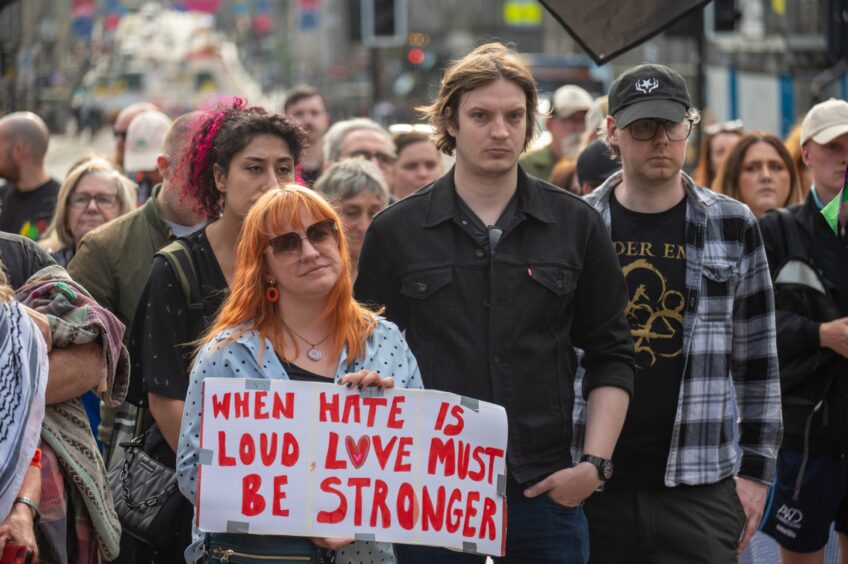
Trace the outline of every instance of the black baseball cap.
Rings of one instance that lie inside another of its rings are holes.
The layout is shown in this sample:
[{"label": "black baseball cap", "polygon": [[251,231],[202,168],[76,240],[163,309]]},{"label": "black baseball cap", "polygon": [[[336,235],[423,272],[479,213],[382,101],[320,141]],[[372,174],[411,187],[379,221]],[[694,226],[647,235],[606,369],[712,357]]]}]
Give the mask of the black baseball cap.
[{"label": "black baseball cap", "polygon": [[629,69],[616,78],[610,87],[608,99],[609,113],[614,119],[618,128],[625,128],[636,120],[648,118],[663,119],[678,123],[684,120],[691,103],[686,83],[682,76],[674,70],[663,65],[645,63]]},{"label": "black baseball cap", "polygon": [[613,174],[621,169],[621,163],[612,158],[609,147],[601,140],[595,140],[584,149],[580,154],[577,160],[576,169],[578,180],[581,184],[588,183],[593,186],[597,186],[604,182]]}]

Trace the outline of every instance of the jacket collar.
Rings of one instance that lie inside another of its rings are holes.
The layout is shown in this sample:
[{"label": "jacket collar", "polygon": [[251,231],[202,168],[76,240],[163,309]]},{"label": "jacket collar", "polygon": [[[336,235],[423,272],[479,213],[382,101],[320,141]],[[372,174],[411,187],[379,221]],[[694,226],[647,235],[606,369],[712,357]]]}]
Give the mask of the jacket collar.
[{"label": "jacket collar", "polygon": [[153,228],[157,232],[166,239],[169,240],[173,238],[171,230],[169,226],[162,218],[159,210],[156,204],[157,197],[162,188],[161,182],[152,189],[150,197],[145,203],[143,207],[143,213],[148,222]]},{"label": "jacket collar", "polygon": [[[458,201],[454,179],[455,166],[449,172],[435,182],[429,189],[429,203],[423,224],[426,229],[457,217],[461,212]],[[518,170],[517,190],[518,200],[518,214],[530,216],[544,223],[553,223],[557,221],[550,210],[542,181],[528,176],[519,165]]]}]

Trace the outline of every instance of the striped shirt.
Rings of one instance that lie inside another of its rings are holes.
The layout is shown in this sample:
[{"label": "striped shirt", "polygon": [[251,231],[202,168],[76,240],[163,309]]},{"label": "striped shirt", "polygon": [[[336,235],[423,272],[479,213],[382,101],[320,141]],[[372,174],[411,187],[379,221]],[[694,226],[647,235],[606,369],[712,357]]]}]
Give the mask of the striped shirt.
[{"label": "striped shirt", "polygon": [[[735,474],[766,483],[774,481],[776,458],[782,435],[781,403],[772,284],[762,240],[756,219],[747,206],[698,185],[687,175],[681,173],[687,197],[686,224],[686,300],[683,337],[684,371],[664,481],[666,486],[710,484]],[[609,198],[611,191],[622,182],[622,174],[618,172],[585,199],[599,211],[608,229],[611,221]],[[583,427],[585,404],[575,405],[575,437],[582,437],[576,426]]]}]

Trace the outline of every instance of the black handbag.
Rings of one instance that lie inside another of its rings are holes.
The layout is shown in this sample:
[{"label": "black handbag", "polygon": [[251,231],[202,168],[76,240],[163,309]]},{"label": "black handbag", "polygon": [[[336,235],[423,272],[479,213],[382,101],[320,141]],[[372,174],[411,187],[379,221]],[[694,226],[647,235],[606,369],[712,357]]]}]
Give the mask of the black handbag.
[{"label": "black handbag", "polygon": [[207,534],[204,550],[204,564],[291,564],[295,562],[310,564],[321,564],[328,561],[319,556],[319,550],[309,539],[300,537],[219,533]]},{"label": "black handbag", "polygon": [[178,490],[176,472],[153,458],[143,448],[146,433],[131,441],[120,445],[125,449],[121,458],[114,463],[108,473],[115,509],[125,533],[155,548],[165,548],[179,534],[182,498],[182,494]]}]

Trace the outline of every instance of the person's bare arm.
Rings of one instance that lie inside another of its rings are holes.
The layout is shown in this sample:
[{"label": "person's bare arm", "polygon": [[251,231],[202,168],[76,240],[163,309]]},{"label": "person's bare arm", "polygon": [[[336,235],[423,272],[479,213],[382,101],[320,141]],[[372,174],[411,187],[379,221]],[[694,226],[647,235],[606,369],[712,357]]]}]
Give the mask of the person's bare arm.
[{"label": "person's bare arm", "polygon": [[89,390],[97,387],[106,377],[106,364],[102,349],[98,342],[91,342],[62,348],[54,347],[48,355],[49,365],[48,380],[45,399],[47,405],[63,402],[79,396]]},{"label": "person's bare arm", "polygon": [[148,392],[149,409],[160,431],[171,449],[176,453],[179,441],[179,434],[185,401],[171,398],[154,393]]},{"label": "person's bare arm", "polygon": [[[630,398],[628,392],[623,389],[611,386],[601,386],[593,390],[588,397],[584,453],[608,459],[611,458],[625,419]],[[556,502],[569,507],[577,506],[596,490],[601,483],[597,470],[591,463],[584,462],[551,474],[547,478],[525,490],[525,496],[534,497],[547,492]]]},{"label": "person's bare arm", "polygon": [[[7,542],[26,546],[33,550],[34,562],[38,562],[38,549],[35,537],[35,529],[34,514],[31,507],[22,503],[15,503],[6,519],[0,523],[0,553]],[[40,500],[41,484],[41,468],[34,466],[29,466],[18,494],[18,496],[27,498],[38,504]]]}]

